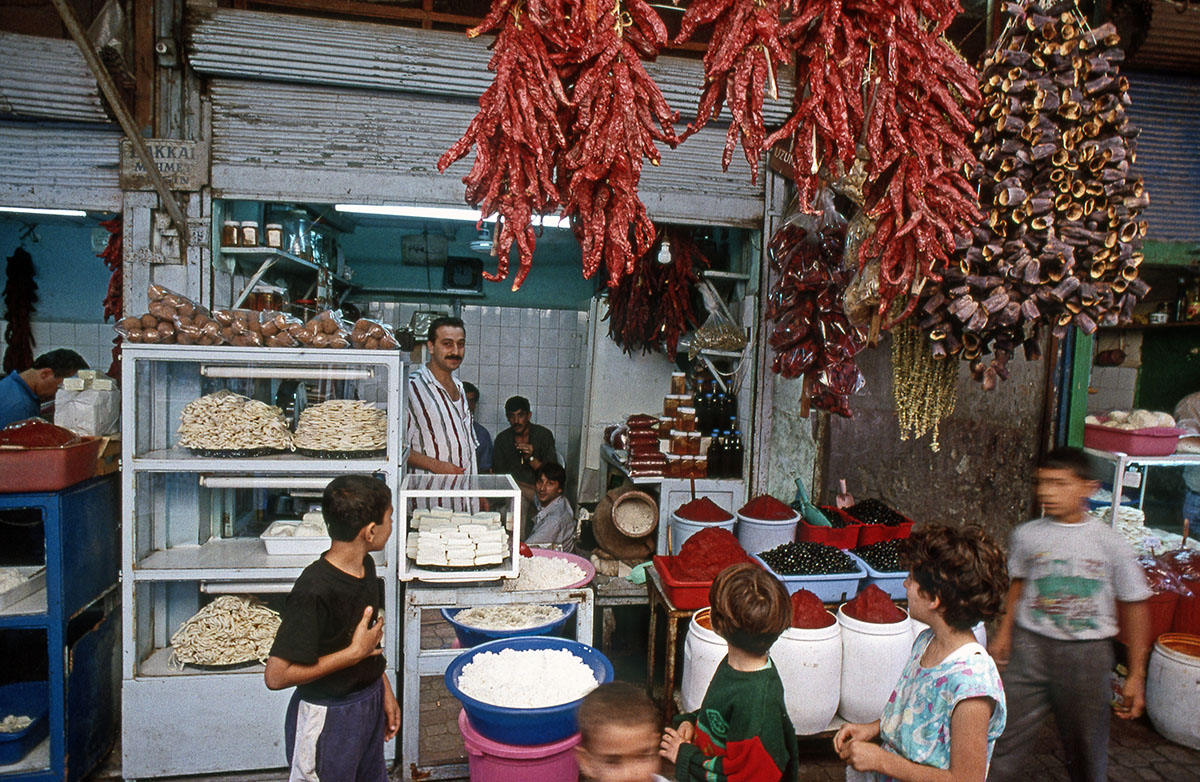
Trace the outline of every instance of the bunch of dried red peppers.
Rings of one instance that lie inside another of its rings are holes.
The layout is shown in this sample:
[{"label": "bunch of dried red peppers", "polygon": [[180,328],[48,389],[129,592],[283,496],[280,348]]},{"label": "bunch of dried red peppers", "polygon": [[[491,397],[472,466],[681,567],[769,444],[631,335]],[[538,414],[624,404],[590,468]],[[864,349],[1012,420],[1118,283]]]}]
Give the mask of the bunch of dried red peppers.
[{"label": "bunch of dried red peppers", "polygon": [[[641,256],[633,271],[609,286],[609,336],[629,354],[636,350],[651,352],[664,348],[669,356],[674,356],[680,337],[690,328],[700,324],[692,305],[692,287],[699,279],[699,270],[710,265],[686,228],[666,227],[648,252]],[[669,263],[659,263],[659,254],[665,243],[669,254]]]}]

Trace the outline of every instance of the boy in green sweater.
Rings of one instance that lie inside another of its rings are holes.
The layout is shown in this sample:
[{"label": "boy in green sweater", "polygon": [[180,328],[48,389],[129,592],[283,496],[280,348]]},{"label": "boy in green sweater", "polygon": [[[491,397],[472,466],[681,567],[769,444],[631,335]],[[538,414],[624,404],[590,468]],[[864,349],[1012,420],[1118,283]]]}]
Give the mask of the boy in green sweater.
[{"label": "boy in green sweater", "polygon": [[753,563],[740,563],[720,572],[709,589],[711,628],[728,642],[728,655],[721,661],[697,712],[677,715],[674,728],[666,728],[659,753],[674,764],[677,782],[792,782],[797,779],[797,739],[786,710],[782,681],[767,652],[791,621],[790,600],[784,585]]}]

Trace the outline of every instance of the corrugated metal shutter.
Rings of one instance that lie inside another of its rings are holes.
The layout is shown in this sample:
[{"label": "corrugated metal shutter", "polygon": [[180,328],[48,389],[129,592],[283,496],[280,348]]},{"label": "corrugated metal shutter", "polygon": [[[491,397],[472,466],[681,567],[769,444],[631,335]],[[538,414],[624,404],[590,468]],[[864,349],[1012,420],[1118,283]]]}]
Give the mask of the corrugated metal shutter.
[{"label": "corrugated metal shutter", "polygon": [[1200,73],[1200,5],[1172,0],[1156,0],[1153,4],[1152,20],[1144,43],[1129,61],[1130,66],[1140,70]]},{"label": "corrugated metal shutter", "polygon": [[[491,35],[472,40],[462,34],[418,30],[394,26],[232,10],[218,10],[196,19],[188,31],[189,63],[197,72],[218,76],[355,87],[477,99],[493,80],[487,68]],[[646,66],[671,106],[686,120],[694,116],[704,78],[700,61],[672,57],[664,57]],[[781,124],[787,118],[792,98],[790,70],[779,75],[780,99],[765,101],[764,114],[767,124]]]},{"label": "corrugated metal shutter", "polygon": [[1200,128],[1200,78],[1132,73],[1128,73],[1132,103],[1128,110],[1131,119],[1142,130],[1138,139],[1135,172],[1143,176],[1150,203],[1143,215],[1149,224],[1148,239],[1156,241],[1200,241],[1200,186],[1200,155],[1197,151]]},{"label": "corrugated metal shutter", "polygon": [[72,41],[0,32],[0,116],[58,120],[92,123],[108,123],[109,119],[102,104],[97,84],[77,47]]},{"label": "corrugated metal shutter", "polygon": [[[466,129],[477,107],[474,101],[409,93],[213,78],[208,89],[212,102],[212,187],[218,197],[275,200],[283,198],[329,202],[405,203],[461,206],[463,194],[462,179],[474,159],[470,155],[442,175],[436,171],[436,160]],[[666,221],[751,226],[761,222],[763,186],[751,186],[745,159],[736,159],[727,174],[718,168],[725,132],[711,128],[695,136],[677,150],[662,149],[663,165],[644,167],[641,194],[653,218]]]},{"label": "corrugated metal shutter", "polygon": [[0,121],[0,204],[21,206],[77,208],[101,211],[121,211],[122,195],[118,182],[119,146],[120,132],[110,127],[71,123],[45,123]]}]

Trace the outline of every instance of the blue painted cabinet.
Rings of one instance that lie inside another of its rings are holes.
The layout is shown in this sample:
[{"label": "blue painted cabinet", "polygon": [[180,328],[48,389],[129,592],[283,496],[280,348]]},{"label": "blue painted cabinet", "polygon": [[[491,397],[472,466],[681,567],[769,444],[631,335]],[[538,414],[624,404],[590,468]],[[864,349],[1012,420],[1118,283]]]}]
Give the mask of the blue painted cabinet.
[{"label": "blue painted cabinet", "polygon": [[[9,684],[32,678],[43,680],[46,703],[41,706],[48,714],[48,735],[15,762],[0,765],[0,782],[55,780],[74,782],[89,773],[111,749],[116,735],[117,653],[120,620],[118,582],[120,567],[118,476],[114,474],[85,481],[57,492],[0,494],[0,556],[30,542],[30,537],[42,531],[46,586],[18,602],[0,610],[0,645],[9,650],[2,674]],[[30,650],[44,650],[45,660]],[[7,708],[0,698],[0,713]]]}]

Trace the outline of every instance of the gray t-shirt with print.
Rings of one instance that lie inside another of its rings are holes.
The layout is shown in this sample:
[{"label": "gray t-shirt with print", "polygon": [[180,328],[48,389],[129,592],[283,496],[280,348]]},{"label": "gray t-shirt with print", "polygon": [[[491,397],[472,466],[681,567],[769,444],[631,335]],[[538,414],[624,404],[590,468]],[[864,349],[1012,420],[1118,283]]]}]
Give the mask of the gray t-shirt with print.
[{"label": "gray t-shirt with print", "polygon": [[1010,577],[1026,581],[1015,621],[1021,627],[1049,638],[1064,640],[1093,640],[1117,635],[1116,601],[1133,602],[1147,599],[1152,593],[1129,544],[1109,526],[1095,519],[1071,524],[1043,518],[1019,525],[1012,533],[1008,563]]}]

